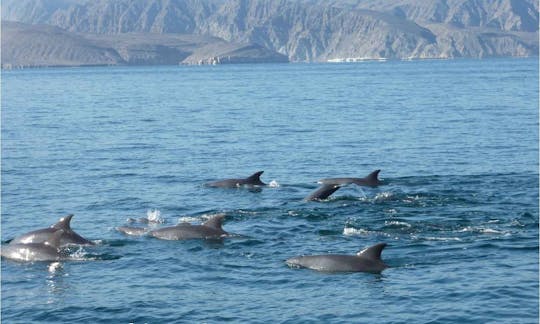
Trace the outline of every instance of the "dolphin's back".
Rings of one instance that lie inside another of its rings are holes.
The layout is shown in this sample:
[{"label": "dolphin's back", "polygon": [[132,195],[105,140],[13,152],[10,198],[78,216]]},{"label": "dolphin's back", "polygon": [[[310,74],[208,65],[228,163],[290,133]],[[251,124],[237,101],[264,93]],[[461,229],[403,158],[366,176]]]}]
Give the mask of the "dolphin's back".
[{"label": "dolphin's back", "polygon": [[303,256],[292,258],[286,261],[289,266],[309,268],[310,269],[323,272],[363,272],[378,273],[385,269],[386,265],[379,261],[367,258],[359,257],[361,256],[347,255],[330,254],[326,255]]},{"label": "dolphin's back", "polygon": [[1,251],[0,253],[2,257],[18,261],[60,261],[64,254],[59,250],[60,239],[64,231],[62,230],[58,230],[51,234],[47,240],[41,243],[33,243],[23,244],[17,243],[5,245],[1,247]]},{"label": "dolphin's back", "polygon": [[381,170],[379,169],[372,172],[367,176],[363,178],[348,177],[336,178],[327,178],[317,181],[322,184],[327,185],[333,184],[342,186],[350,184],[355,184],[361,186],[370,186],[375,187],[381,184],[381,181],[377,178]]},{"label": "dolphin's back", "polygon": [[63,231],[60,237],[60,245],[76,244],[85,245],[93,245],[94,243],[84,238],[70,228],[70,222],[73,216],[72,214],[61,218],[58,222],[47,228],[40,229],[26,233],[20,236],[13,239],[9,244],[17,244],[40,243],[47,242],[56,231],[61,230]]},{"label": "dolphin's back", "polygon": [[300,256],[291,258],[285,261],[290,267],[302,267],[323,272],[362,272],[379,273],[388,267],[382,260],[381,257],[382,250],[386,247],[386,243],[379,243],[361,251],[356,255],[328,254],[322,255]]},{"label": "dolphin's back", "polygon": [[320,200],[328,198],[328,197],[340,188],[340,186],[339,185],[331,184],[324,184],[304,199],[305,201]]},{"label": "dolphin's back", "polygon": [[240,178],[228,179],[207,183],[206,186],[213,187],[228,188],[232,188],[246,186],[264,186],[265,184],[260,179],[260,177],[264,171],[259,171],[246,178]]},{"label": "dolphin's back", "polygon": [[208,226],[200,225],[181,224],[175,226],[167,227],[155,230],[149,232],[149,235],[160,239],[169,240],[175,240],[198,239],[217,239],[228,233],[220,229],[213,228]]},{"label": "dolphin's back", "polygon": [[57,248],[40,243],[35,243],[21,244],[17,243],[15,244],[11,244],[5,245],[1,247],[1,255],[2,257],[18,261],[57,261],[61,259],[61,256]]},{"label": "dolphin's back", "polygon": [[55,229],[51,227],[52,228],[46,228],[33,231],[26,233],[15,238],[9,243],[11,244],[21,244],[38,243],[42,243],[48,240],[51,235],[56,231]]},{"label": "dolphin's back", "polygon": [[148,231],[148,229],[139,227],[127,226],[122,226],[115,228],[120,232],[127,235],[137,236],[141,236],[147,233]]}]

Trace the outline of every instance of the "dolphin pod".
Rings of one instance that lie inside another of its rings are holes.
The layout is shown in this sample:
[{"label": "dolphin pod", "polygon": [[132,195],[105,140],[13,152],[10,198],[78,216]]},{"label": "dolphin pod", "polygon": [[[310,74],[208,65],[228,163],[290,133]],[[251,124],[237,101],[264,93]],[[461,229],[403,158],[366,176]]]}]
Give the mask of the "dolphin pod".
[{"label": "dolphin pod", "polygon": [[301,267],[323,272],[360,272],[379,273],[389,267],[381,260],[381,252],[386,247],[386,243],[379,243],[363,250],[354,255],[329,254],[323,255],[299,256],[288,259],[284,262],[291,267]]},{"label": "dolphin pod", "polygon": [[[73,214],[61,218],[56,223],[47,228],[35,230],[14,238],[9,244],[1,246],[1,257],[21,261],[56,261],[68,259],[61,247],[74,244],[81,245],[93,245],[94,243],[84,238],[71,229],[70,224]],[[381,252],[386,247],[386,243],[379,243],[361,251],[356,255],[349,255],[333,254],[300,256],[289,258],[284,262],[291,267],[301,267],[323,272],[362,272],[379,273],[388,267],[381,259]],[[116,227],[118,231],[124,234],[141,236],[146,235],[164,240],[213,239],[220,239],[231,235],[222,228],[225,215],[219,214],[199,225],[184,223],[152,230],[145,228],[129,226]],[[363,178],[326,178],[318,181],[321,185],[316,191],[306,197],[304,201],[322,200],[327,198],[340,188],[350,184],[375,187],[383,183],[377,178],[380,170],[376,170]],[[264,171],[259,171],[246,178],[228,179],[207,183],[205,186],[223,188],[255,187],[266,186],[259,178]]]}]

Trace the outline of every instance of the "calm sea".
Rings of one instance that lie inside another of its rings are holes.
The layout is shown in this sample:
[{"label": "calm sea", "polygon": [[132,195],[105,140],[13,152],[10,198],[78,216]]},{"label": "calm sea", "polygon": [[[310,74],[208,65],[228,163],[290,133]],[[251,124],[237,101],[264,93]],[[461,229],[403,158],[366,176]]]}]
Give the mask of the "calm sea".
[{"label": "calm sea", "polygon": [[[3,323],[67,322],[108,323],[322,322],[343,323],[538,323],[539,303],[538,62],[537,58],[325,64],[243,65],[189,67],[111,67],[20,70],[2,72],[1,231],[3,242],[28,231],[49,226],[68,213],[75,214],[71,226],[82,235],[99,243],[95,246],[71,250],[76,262],[22,264],[5,260],[1,261],[1,314]],[[166,226],[183,221],[197,223],[220,211],[227,214],[224,229],[238,236],[218,242],[190,241],[163,241],[146,237],[126,237],[114,230],[131,218],[160,218]],[[295,255],[329,253],[353,254],[379,241],[389,243],[382,256],[391,267],[378,275],[362,273],[328,274],[286,267],[284,260]],[[346,176],[362,177],[379,168],[386,185],[375,188],[351,186],[341,189],[324,202],[302,202],[303,198],[317,188],[318,178]],[[272,185],[259,190],[206,188],[205,181],[246,176],[264,169],[262,180]]]}]

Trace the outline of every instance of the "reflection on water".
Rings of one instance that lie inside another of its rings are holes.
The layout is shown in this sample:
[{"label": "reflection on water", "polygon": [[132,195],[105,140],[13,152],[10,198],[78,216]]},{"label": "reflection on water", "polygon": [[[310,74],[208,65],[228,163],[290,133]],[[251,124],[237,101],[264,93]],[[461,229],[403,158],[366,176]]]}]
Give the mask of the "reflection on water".
[{"label": "reflection on water", "polygon": [[48,265],[48,275],[45,281],[47,289],[47,304],[63,303],[64,299],[69,288],[69,283],[65,279],[68,275],[64,270],[63,264],[59,262],[55,262]]}]

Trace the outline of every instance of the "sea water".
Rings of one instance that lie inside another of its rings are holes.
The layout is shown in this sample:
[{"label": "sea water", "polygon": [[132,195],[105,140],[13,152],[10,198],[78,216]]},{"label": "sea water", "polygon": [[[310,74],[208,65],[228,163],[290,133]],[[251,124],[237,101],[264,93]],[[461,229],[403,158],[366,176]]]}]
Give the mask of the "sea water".
[{"label": "sea water", "polygon": [[[19,263],[7,260],[1,261],[1,314],[3,323],[59,322],[118,323],[312,322],[395,323],[538,323],[538,224],[538,63],[537,58],[398,62],[394,61],[347,64],[289,64],[198,66],[51,68],[2,72],[1,231],[3,244],[18,235],[51,225],[66,214],[73,213],[72,229],[98,244],[90,247],[70,247],[73,260],[54,263]],[[283,261],[291,256],[329,253],[352,254],[381,241],[388,244],[381,257],[391,267],[379,274],[355,273],[332,274],[289,268]],[[224,229],[235,236],[218,241],[162,241],[151,237],[126,237],[114,229],[140,217],[161,221],[136,226],[161,227],[183,222],[200,223],[217,213],[226,213]],[[303,202],[303,198],[318,188],[317,180],[328,177],[362,177],[379,168],[385,184],[377,188],[346,186],[322,202]],[[272,185],[257,190],[208,188],[203,183],[220,179],[244,177],[263,169],[262,181]]]}]

